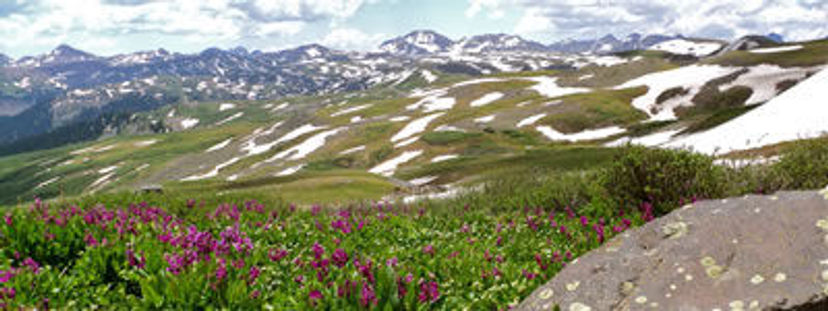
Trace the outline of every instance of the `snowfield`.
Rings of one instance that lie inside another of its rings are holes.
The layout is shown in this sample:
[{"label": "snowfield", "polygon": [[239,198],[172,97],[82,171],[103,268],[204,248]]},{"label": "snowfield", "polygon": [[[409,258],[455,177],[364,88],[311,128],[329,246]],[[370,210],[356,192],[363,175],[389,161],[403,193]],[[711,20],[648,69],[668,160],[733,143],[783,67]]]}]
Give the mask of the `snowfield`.
[{"label": "snowfield", "polygon": [[764,104],[734,119],[708,131],[679,138],[665,145],[674,148],[687,148],[706,154],[723,154],[733,151],[751,149],[787,141],[818,137],[828,133],[828,105],[824,102],[828,95],[828,70],[823,70],[818,73]]},{"label": "snowfield", "polygon": [[[648,74],[629,81],[619,86],[614,89],[622,89],[643,86],[648,86],[647,93],[634,99],[632,105],[636,108],[648,114],[652,120],[672,120],[676,119],[673,109],[681,105],[690,105],[690,100],[700,89],[704,84],[712,79],[733,73],[741,69],[737,67],[725,67],[714,65],[693,65],[675,69]],[[676,87],[690,88],[688,94],[682,96],[678,96],[668,100],[659,105],[656,104],[656,98],[665,91]],[[653,110],[658,110],[654,114]]]},{"label": "snowfield", "polygon": [[765,102],[777,96],[777,85],[786,80],[801,80],[805,78],[809,71],[814,69],[796,67],[788,68],[784,68],[774,65],[763,64],[747,68],[748,72],[739,76],[735,81],[720,86],[718,90],[724,91],[734,86],[745,86],[750,87],[753,91],[752,95],[745,103],[749,105]]},{"label": "snowfield", "polygon": [[580,88],[562,87],[558,86],[556,82],[559,79],[556,77],[550,77],[542,76],[540,77],[531,77],[525,79],[536,82],[538,83],[530,88],[528,88],[537,92],[541,95],[551,98],[559,97],[572,94],[588,92],[590,91],[590,89],[584,88]]},{"label": "snowfield", "polygon": [[564,134],[548,126],[539,126],[535,128],[549,139],[555,141],[568,141],[573,142],[591,140],[600,139],[604,138],[625,132],[625,129],[615,126],[605,128],[589,130],[571,134]]},{"label": "snowfield", "polygon": [[391,142],[395,143],[399,141],[410,137],[416,134],[423,132],[429,123],[445,114],[446,113],[435,113],[412,121],[391,138]]},{"label": "snowfield", "polygon": [[482,106],[487,105],[504,97],[504,94],[499,92],[494,92],[485,95],[471,102],[470,101],[470,106],[473,107],[478,107]]},{"label": "snowfield", "polygon": [[713,42],[695,42],[683,39],[673,39],[675,40],[664,41],[649,48],[652,50],[656,50],[663,51],[674,54],[685,55],[691,55],[697,57],[707,56],[717,51],[723,46],[721,43]]},{"label": "snowfield", "polygon": [[803,48],[801,45],[794,45],[792,46],[786,46],[766,48],[762,48],[752,49],[748,51],[749,53],[760,54],[778,53],[792,51],[799,50]]},{"label": "snowfield", "polygon": [[396,170],[398,166],[411,160],[423,154],[423,150],[417,150],[415,151],[407,151],[396,157],[386,161],[380,164],[369,170],[370,173],[377,174],[385,176],[389,176],[393,175]]}]

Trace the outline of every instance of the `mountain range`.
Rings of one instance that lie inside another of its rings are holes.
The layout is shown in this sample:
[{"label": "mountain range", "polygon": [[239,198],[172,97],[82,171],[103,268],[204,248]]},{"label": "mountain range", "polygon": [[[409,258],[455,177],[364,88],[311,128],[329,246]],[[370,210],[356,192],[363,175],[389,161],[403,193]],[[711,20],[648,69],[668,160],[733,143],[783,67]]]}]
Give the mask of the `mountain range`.
[{"label": "mountain range", "polygon": [[[419,69],[430,69],[448,73],[472,75],[545,69],[572,69],[592,64],[605,65],[613,56],[601,56],[625,51],[646,49],[662,42],[685,38],[677,36],[631,34],[622,39],[609,35],[593,40],[567,40],[548,45],[507,34],[485,34],[453,40],[434,31],[420,30],[382,42],[377,52],[355,52],[334,50],[317,44],[312,44],[274,52],[250,51],[242,47],[227,49],[210,48],[195,54],[173,53],[162,49],[102,57],[63,44],[43,55],[29,56],[14,60],[0,53],[0,145],[47,133],[66,126],[83,126],[84,122],[100,122],[100,116],[126,114],[153,109],[174,103],[219,100],[266,100],[292,96],[330,94],[343,91],[364,90],[378,85],[400,83]],[[92,131],[87,138],[94,138],[102,133]],[[157,128],[146,125],[137,128]]]}]

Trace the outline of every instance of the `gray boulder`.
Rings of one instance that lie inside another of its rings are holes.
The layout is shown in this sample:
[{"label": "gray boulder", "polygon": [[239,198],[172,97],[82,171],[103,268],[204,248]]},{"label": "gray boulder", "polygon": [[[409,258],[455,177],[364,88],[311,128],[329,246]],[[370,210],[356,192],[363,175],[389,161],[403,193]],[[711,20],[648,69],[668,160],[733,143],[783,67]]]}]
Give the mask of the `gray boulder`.
[{"label": "gray boulder", "polygon": [[682,208],[611,240],[601,247],[588,253],[564,269],[549,282],[535,291],[517,308],[521,310],[552,310],[557,306],[563,310],[828,310],[828,191],[815,192],[786,192],[765,196],[751,195],[743,197],[699,202]]}]

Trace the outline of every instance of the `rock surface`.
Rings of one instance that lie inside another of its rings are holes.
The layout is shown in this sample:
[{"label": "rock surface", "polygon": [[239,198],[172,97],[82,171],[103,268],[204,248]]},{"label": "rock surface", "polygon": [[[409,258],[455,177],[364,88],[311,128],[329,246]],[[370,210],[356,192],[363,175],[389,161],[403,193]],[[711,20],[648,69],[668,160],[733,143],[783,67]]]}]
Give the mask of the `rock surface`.
[{"label": "rock surface", "polygon": [[600,248],[588,253],[563,270],[548,283],[538,289],[519,306],[519,310],[553,310],[557,304],[561,310],[822,310],[828,310],[828,191],[815,192],[786,192],[765,196],[751,195],[743,197],[699,202],[682,208],[611,240]]}]

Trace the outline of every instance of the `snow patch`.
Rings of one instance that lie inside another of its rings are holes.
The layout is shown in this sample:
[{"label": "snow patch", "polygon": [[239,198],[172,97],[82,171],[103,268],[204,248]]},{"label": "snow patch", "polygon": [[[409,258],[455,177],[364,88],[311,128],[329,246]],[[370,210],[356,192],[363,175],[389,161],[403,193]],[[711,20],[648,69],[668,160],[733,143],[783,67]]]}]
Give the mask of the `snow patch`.
[{"label": "snow patch", "polygon": [[78,155],[88,153],[98,153],[107,151],[112,149],[116,146],[113,143],[112,145],[108,145],[99,147],[93,146],[77,150],[74,151],[69,154],[73,155]]},{"label": "snow patch", "polygon": [[421,186],[429,183],[437,179],[439,177],[435,176],[423,176],[425,177],[416,178],[409,181],[408,182],[413,185],[417,186]]},{"label": "snow patch", "polygon": [[283,170],[276,174],[276,176],[282,177],[283,176],[288,176],[296,173],[306,166],[304,165],[306,164],[300,164],[295,166],[289,167]]},{"label": "snow patch", "polygon": [[437,80],[437,76],[432,73],[431,71],[425,69],[420,71],[421,75],[429,84],[432,83]]},{"label": "snow patch", "polygon": [[236,107],[236,105],[232,103],[223,103],[219,105],[219,111],[222,112],[228,110],[235,109]]},{"label": "snow patch", "polygon": [[685,55],[691,55],[697,57],[707,56],[717,51],[722,47],[722,43],[710,42],[695,42],[683,39],[674,39],[657,44],[649,48],[651,50],[656,50],[663,51],[674,54]]},{"label": "snow patch", "polygon": [[410,138],[400,142],[394,145],[394,148],[399,148],[412,144],[418,140],[419,140],[420,137],[419,136],[415,136],[415,137]]},{"label": "snow patch", "polygon": [[447,155],[443,155],[437,156],[431,159],[430,161],[431,163],[435,163],[449,160],[459,158],[459,155],[457,154],[449,154]]},{"label": "snow patch", "polygon": [[534,115],[526,118],[522,120],[517,123],[516,127],[520,128],[521,127],[532,125],[538,121],[546,116],[545,112],[540,114]]},{"label": "snow patch", "polygon": [[191,118],[187,118],[185,119],[180,121],[180,124],[182,128],[186,130],[187,129],[191,128],[197,125],[200,121],[199,119]]},{"label": "snow patch", "polygon": [[481,117],[474,119],[474,122],[477,123],[487,123],[491,122],[495,119],[496,115],[489,115],[487,116]]},{"label": "snow patch", "polygon": [[230,122],[243,116],[244,114],[244,112],[238,112],[217,123],[219,126]]},{"label": "snow patch", "polygon": [[[255,144],[255,138],[265,136],[261,134],[255,136],[246,142],[241,148],[242,151],[246,151],[248,156],[258,155],[266,152],[275,146],[281,143],[293,140],[301,136],[318,130],[328,128],[325,126],[320,126],[318,127],[311,124],[306,124],[291,131],[274,141],[260,145]],[[280,121],[277,125],[281,125]]]},{"label": "snow patch", "polygon": [[60,178],[60,176],[55,176],[57,177],[52,178],[38,184],[35,188],[35,189],[39,189],[49,185],[59,180]]},{"label": "snow patch", "polygon": [[361,146],[354,147],[343,151],[338,154],[341,155],[346,155],[354,153],[361,151],[363,151],[367,148],[366,147],[365,145],[359,145]]},{"label": "snow patch", "polygon": [[591,89],[583,88],[561,87],[557,85],[556,81],[558,80],[558,77],[550,77],[542,76],[540,77],[531,77],[525,79],[532,81],[537,82],[537,84],[529,88],[530,89],[535,91],[544,96],[552,98],[559,97],[572,94],[588,92]]},{"label": "snow patch", "polygon": [[293,160],[297,160],[302,159],[311,153],[324,146],[328,137],[335,135],[348,128],[344,127],[341,127],[319,133],[311,137],[299,144],[281,152],[266,160],[265,162],[271,162],[282,159]]},{"label": "snow patch", "polygon": [[539,126],[535,128],[549,139],[555,141],[559,141],[561,140],[573,142],[579,141],[592,140],[604,138],[625,132],[625,129],[615,126],[605,128],[590,130],[584,130],[584,131],[572,134],[566,134],[559,132],[548,126]]},{"label": "snow patch", "polygon": [[236,163],[241,160],[241,157],[235,157],[220,164],[219,164],[210,171],[206,173],[198,175],[194,175],[181,179],[181,181],[194,181],[206,179],[218,176],[219,171],[223,169]]},{"label": "snow patch", "polygon": [[348,114],[366,109],[374,105],[370,104],[363,104],[365,105],[361,105],[347,108],[339,111],[330,115],[331,117],[335,117],[343,115]]},{"label": "snow patch", "polygon": [[233,138],[229,138],[209,148],[204,152],[207,153],[208,153],[216,151],[224,148],[230,144],[232,142]]},{"label": "snow patch", "polygon": [[396,142],[410,137],[416,134],[423,132],[429,123],[445,114],[446,113],[435,113],[412,121],[391,138],[391,142]]},{"label": "snow patch", "polygon": [[115,171],[118,167],[119,166],[114,165],[112,166],[106,167],[102,169],[98,170],[98,174],[107,174]]},{"label": "snow patch", "polygon": [[437,192],[431,193],[412,195],[404,197],[402,201],[405,204],[411,204],[418,201],[427,200],[432,200],[447,199],[455,197],[466,191],[464,188],[447,186],[446,190],[441,192]]},{"label": "snow patch", "polygon": [[393,175],[396,170],[398,166],[411,160],[423,154],[423,150],[417,150],[415,151],[407,151],[396,157],[386,161],[380,164],[369,170],[370,173],[377,174],[385,176],[389,176]]},{"label": "snow patch", "polygon": [[762,48],[752,49],[748,51],[749,53],[760,54],[778,53],[792,51],[799,50],[803,48],[803,46],[799,45],[795,45],[791,46],[784,46],[778,47]]},{"label": "snow patch", "polygon": [[158,142],[158,140],[156,139],[152,139],[150,140],[140,141],[133,144],[136,147],[146,147],[154,144]]},{"label": "snow patch", "polygon": [[658,146],[666,143],[670,141],[672,137],[682,131],[684,129],[680,129],[676,130],[672,130],[654,133],[639,137],[624,137],[619,139],[612,142],[607,143],[606,146],[613,147],[622,146],[629,143],[629,144],[647,146]]},{"label": "snow patch", "polygon": [[504,97],[504,94],[499,92],[494,92],[485,95],[471,102],[470,105],[472,107],[478,107],[482,106],[487,105]]}]

